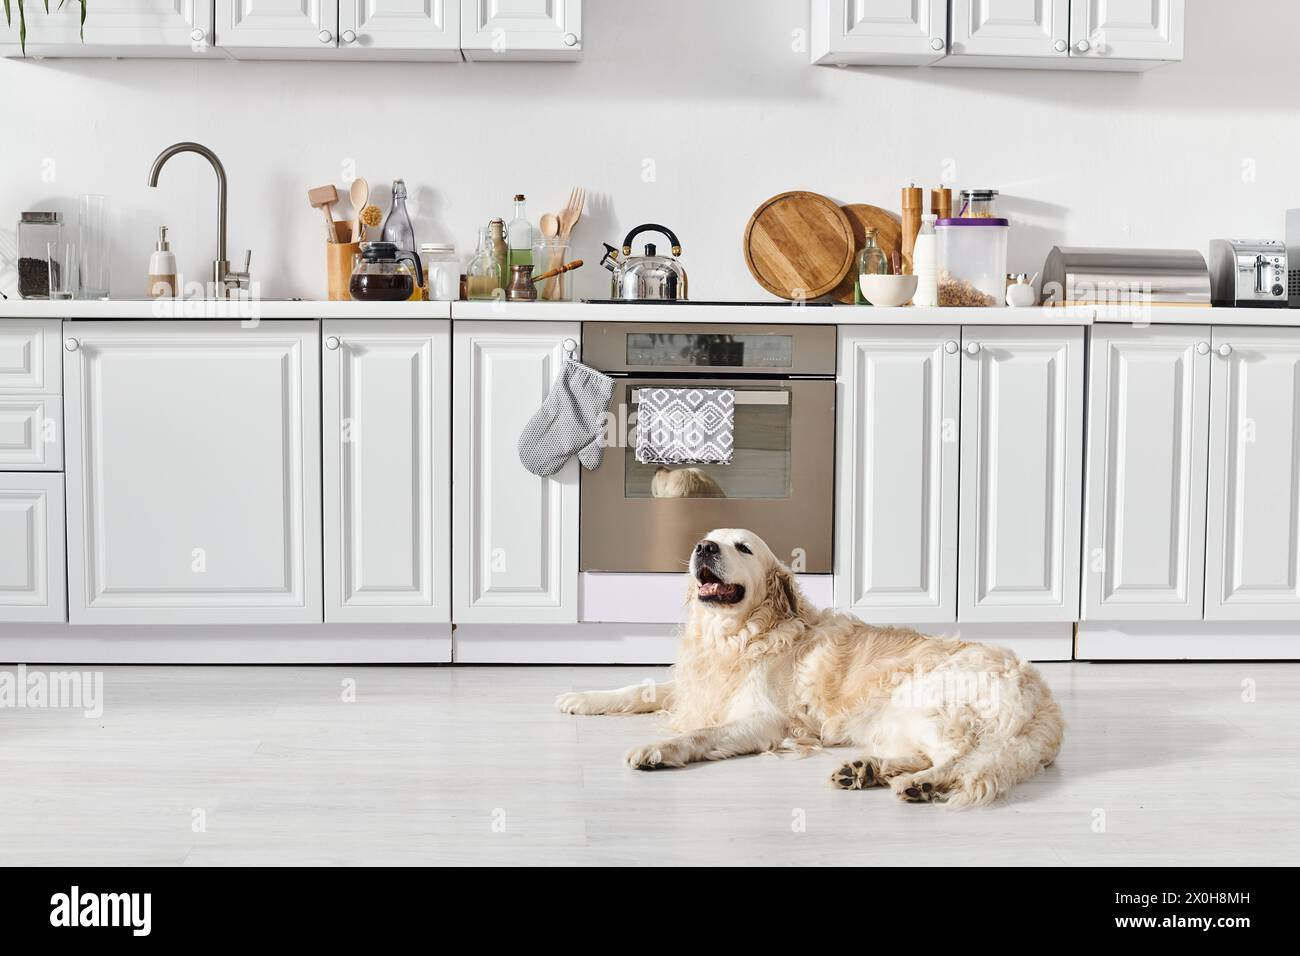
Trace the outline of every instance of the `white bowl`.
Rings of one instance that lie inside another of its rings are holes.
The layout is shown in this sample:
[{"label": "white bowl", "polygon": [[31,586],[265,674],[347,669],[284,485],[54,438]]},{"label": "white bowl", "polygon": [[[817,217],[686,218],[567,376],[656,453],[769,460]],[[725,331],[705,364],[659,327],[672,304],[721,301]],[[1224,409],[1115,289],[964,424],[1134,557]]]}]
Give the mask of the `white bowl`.
[{"label": "white bowl", "polygon": [[895,275],[861,274],[859,278],[860,287],[864,298],[873,306],[882,307],[893,307],[905,305],[912,299],[918,284],[918,277],[914,275]]}]

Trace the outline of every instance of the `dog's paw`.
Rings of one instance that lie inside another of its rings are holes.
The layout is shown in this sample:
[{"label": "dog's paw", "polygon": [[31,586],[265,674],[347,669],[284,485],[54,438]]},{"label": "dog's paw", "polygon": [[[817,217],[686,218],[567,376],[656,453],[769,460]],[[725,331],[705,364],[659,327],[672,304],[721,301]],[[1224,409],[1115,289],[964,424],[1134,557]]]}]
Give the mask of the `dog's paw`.
[{"label": "dog's paw", "polygon": [[577,715],[597,715],[605,713],[604,695],[596,693],[589,693],[573,692],[559,695],[555,701],[555,708],[562,713]]},{"label": "dog's paw", "polygon": [[893,778],[890,782],[890,786],[893,791],[902,801],[910,803],[921,803],[942,802],[945,798],[945,794],[922,775],[910,774],[906,774]]},{"label": "dog's paw", "polygon": [[677,745],[671,741],[667,741],[631,749],[625,756],[625,761],[630,768],[640,770],[650,770],[673,767],[684,767],[686,763],[685,755],[681,753]]},{"label": "dog's paw", "polygon": [[844,764],[831,775],[831,784],[837,788],[847,790],[859,790],[884,785],[878,762],[875,758],[865,757]]}]

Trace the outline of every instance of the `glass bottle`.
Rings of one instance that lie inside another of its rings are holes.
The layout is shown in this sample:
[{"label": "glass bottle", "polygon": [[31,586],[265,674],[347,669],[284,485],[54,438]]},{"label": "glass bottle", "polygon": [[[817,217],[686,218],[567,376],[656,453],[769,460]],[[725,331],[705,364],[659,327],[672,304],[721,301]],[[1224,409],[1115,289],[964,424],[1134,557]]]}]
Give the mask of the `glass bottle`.
[{"label": "glass bottle", "polygon": [[491,300],[500,296],[502,287],[501,269],[492,246],[488,227],[480,227],[477,250],[467,266],[466,279],[466,292],[469,300]]},{"label": "glass bottle", "polygon": [[383,224],[381,236],[382,241],[393,243],[401,251],[416,254],[418,249],[415,243],[413,224],[406,206],[407,191],[403,180],[397,178],[392,185],[392,201],[390,210]]},{"label": "glass bottle", "polygon": [[494,218],[489,223],[489,236],[491,248],[498,265],[500,276],[500,289],[504,292],[507,285],[510,273],[509,264],[509,249],[505,233],[505,221],[499,218]]},{"label": "glass bottle", "polygon": [[508,224],[506,229],[509,249],[508,264],[511,268],[516,265],[533,265],[533,230],[526,213],[526,196],[517,193],[514,197],[514,217]]},{"label": "glass bottle", "polygon": [[917,288],[912,300],[915,307],[934,307],[939,305],[938,290],[939,267],[938,262],[938,240],[936,232],[937,217],[934,213],[922,216],[922,223],[914,244],[913,257],[913,271],[918,281]]},{"label": "glass bottle", "polygon": [[854,287],[854,303],[860,305],[868,304],[861,291],[859,277],[864,274],[871,275],[885,275],[890,273],[888,261],[884,253],[877,245],[876,229],[866,229],[864,239],[864,246],[859,252],[856,259]]}]

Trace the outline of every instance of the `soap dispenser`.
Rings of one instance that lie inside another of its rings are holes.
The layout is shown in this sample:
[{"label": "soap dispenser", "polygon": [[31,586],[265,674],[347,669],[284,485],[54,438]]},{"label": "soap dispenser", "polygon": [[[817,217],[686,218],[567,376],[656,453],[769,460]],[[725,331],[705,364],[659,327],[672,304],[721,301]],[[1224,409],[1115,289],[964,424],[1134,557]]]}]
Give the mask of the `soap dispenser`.
[{"label": "soap dispenser", "polygon": [[148,295],[152,298],[168,298],[177,296],[177,280],[175,255],[171,252],[167,237],[168,228],[164,225],[159,228],[159,237],[149,263]]}]

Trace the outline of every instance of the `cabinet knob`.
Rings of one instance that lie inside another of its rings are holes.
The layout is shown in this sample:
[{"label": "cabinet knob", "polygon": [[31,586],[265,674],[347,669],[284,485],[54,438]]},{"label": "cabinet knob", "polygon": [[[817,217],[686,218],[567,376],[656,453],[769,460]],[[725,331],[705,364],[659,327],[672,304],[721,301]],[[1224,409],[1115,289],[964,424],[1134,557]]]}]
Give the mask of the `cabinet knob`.
[{"label": "cabinet knob", "polygon": [[947,354],[956,354],[959,350],[958,342],[949,340],[945,344],[944,349]]},{"label": "cabinet knob", "polygon": [[1210,348],[1207,342],[1199,342],[1196,346],[1197,354],[1204,355],[1209,354]]},{"label": "cabinet knob", "polygon": [[69,352],[76,352],[80,346],[79,340],[73,337],[65,338],[64,345],[65,350]]},{"label": "cabinet knob", "polygon": [[939,37],[934,37],[930,42],[931,49],[937,52],[943,50],[945,46],[945,41]]},{"label": "cabinet knob", "polygon": [[196,28],[190,34],[192,42],[201,42],[205,40],[206,36],[206,32],[202,29]]},{"label": "cabinet knob", "polygon": [[578,41],[578,37],[572,33],[566,33],[562,39],[563,45],[571,47],[577,45]]},{"label": "cabinet knob", "polygon": [[1054,45],[1054,49],[1059,53],[1064,53],[1068,51],[1068,43],[1064,39],[1060,40],[1057,40]]},{"label": "cabinet knob", "polygon": [[341,343],[339,337],[330,335],[326,338],[324,343],[327,349],[331,350],[335,350],[339,349]]},{"label": "cabinet knob", "polygon": [[977,342],[969,342],[966,347],[966,352],[970,355],[977,355],[981,350],[981,345]]},{"label": "cabinet knob", "polygon": [[328,30],[321,30],[318,34],[318,40],[325,45],[333,42],[333,34]]},{"label": "cabinet knob", "polygon": [[1091,48],[1091,44],[1086,40],[1080,40],[1076,45],[1076,50],[1080,53],[1087,53]]},{"label": "cabinet knob", "polygon": [[1223,357],[1227,357],[1231,355],[1232,351],[1231,345],[1225,343],[1220,345],[1217,350],[1219,355]]},{"label": "cabinet knob", "polygon": [[341,34],[340,39],[345,43],[350,44],[356,42],[357,36],[355,32],[351,30],[346,30]]}]

